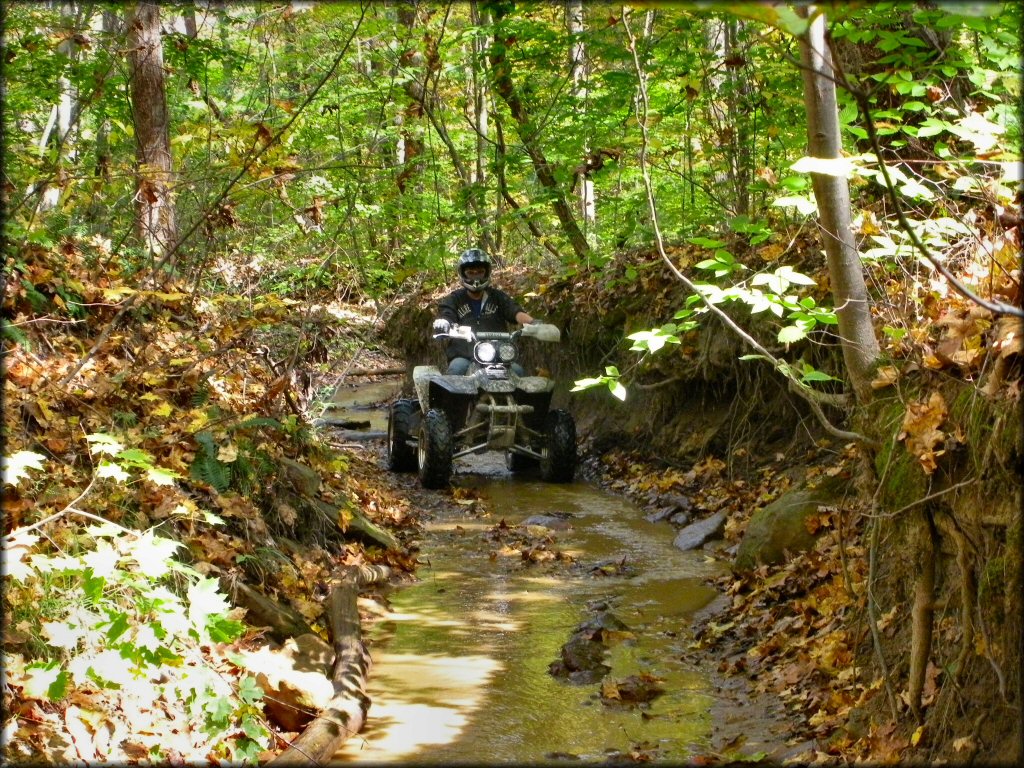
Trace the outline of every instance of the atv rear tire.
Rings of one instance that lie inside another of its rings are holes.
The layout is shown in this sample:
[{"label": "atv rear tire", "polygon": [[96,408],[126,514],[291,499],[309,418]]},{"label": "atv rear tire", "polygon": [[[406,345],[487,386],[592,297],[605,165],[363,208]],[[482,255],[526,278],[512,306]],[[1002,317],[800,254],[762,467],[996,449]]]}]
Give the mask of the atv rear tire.
[{"label": "atv rear tire", "polygon": [[417,470],[417,458],[415,449],[410,445],[410,441],[414,434],[419,415],[418,400],[403,398],[394,402],[389,410],[387,442],[388,452],[388,468],[395,472],[410,472]]},{"label": "atv rear tire", "polygon": [[437,489],[447,487],[451,477],[454,447],[451,429],[448,418],[444,412],[436,409],[431,409],[423,416],[420,427],[418,450],[419,479],[424,488]]},{"label": "atv rear tire", "polygon": [[545,421],[544,436],[544,443],[541,451],[540,474],[543,481],[559,483],[570,482],[574,476],[577,462],[576,429],[573,417],[565,410],[557,409],[549,412]]}]

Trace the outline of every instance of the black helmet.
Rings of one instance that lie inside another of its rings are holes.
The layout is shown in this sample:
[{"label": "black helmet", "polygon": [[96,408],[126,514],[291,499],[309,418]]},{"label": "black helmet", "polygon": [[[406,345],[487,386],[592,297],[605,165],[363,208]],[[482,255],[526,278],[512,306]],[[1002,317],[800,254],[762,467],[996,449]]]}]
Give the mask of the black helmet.
[{"label": "black helmet", "polygon": [[[462,284],[471,291],[478,291],[487,287],[490,283],[491,263],[489,256],[482,249],[472,248],[463,252],[459,259],[457,268]],[[468,279],[465,273],[466,268],[475,267],[484,267],[485,273],[484,278],[473,280]]]}]

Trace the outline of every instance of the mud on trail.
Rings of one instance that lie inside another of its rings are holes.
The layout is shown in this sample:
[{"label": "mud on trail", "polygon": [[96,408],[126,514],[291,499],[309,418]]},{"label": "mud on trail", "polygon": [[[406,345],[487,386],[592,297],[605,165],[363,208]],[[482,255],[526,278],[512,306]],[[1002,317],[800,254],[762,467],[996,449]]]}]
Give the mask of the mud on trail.
[{"label": "mud on trail", "polygon": [[[333,442],[355,446],[378,465],[389,492],[407,501],[419,524],[408,544],[418,564],[411,580],[379,596],[380,602],[365,612],[364,635],[374,661],[367,690],[372,702],[364,730],[341,747],[335,758],[347,762],[482,763],[587,761],[724,763],[738,760],[775,762],[814,752],[775,696],[755,694],[747,678],[730,673],[728,649],[701,649],[698,626],[728,624],[729,597],[714,582],[726,576],[724,540],[687,553],[672,546],[676,531],[664,509],[680,500],[644,483],[666,475],[616,454],[590,459],[574,484],[550,485],[529,474],[512,478],[498,453],[473,456],[457,461],[451,490],[427,492],[412,475],[387,473],[382,429],[386,429],[386,403],[402,386],[397,376],[340,388],[330,415]],[[716,471],[713,465],[694,480],[710,480]],[[741,482],[737,504],[752,491]]]}]

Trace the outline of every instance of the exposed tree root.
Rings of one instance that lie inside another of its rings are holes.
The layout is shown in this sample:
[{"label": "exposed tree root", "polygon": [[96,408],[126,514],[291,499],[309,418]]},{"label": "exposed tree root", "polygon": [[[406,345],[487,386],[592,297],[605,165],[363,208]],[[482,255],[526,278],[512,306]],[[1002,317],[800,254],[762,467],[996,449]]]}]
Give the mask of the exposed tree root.
[{"label": "exposed tree root", "polygon": [[954,680],[961,682],[965,674],[967,663],[974,649],[976,629],[974,619],[977,596],[977,587],[973,562],[970,552],[973,547],[952,516],[940,512],[936,517],[936,523],[943,534],[955,542],[956,550],[956,560],[960,573],[960,586],[962,639],[960,651],[954,666]]},{"label": "exposed tree root", "polygon": [[921,701],[932,644],[936,571],[936,533],[931,514],[925,511],[918,514],[913,531],[915,564],[917,572],[912,613],[912,639],[908,686],[909,705],[918,723],[924,723]]}]

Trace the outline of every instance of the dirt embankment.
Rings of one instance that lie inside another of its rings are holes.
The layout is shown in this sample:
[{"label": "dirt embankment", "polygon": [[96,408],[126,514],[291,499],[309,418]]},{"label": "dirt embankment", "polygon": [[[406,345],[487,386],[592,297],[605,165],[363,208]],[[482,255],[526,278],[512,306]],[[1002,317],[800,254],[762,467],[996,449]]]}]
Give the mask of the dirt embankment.
[{"label": "dirt embankment", "polygon": [[[850,423],[869,425],[884,447],[872,453],[835,442],[764,362],[739,360],[748,350],[718,321],[708,320],[657,355],[641,360],[623,339],[630,333],[667,324],[686,298],[680,287],[641,257],[628,280],[624,264],[593,277],[576,277],[541,286],[508,276],[500,286],[522,297],[529,312],[563,328],[563,344],[527,360],[528,365],[545,368],[561,383],[555,399],[576,415],[587,476],[653,509],[696,499],[695,514],[725,508],[729,518],[720,557],[733,554],[752,512],[791,488],[825,475],[847,479],[849,492],[841,508],[823,511],[817,547],[809,553],[794,553],[788,562],[724,580],[720,586],[731,598],[731,621],[708,618],[698,632],[702,649],[723,659],[723,671],[748,677],[762,690],[779,694],[802,724],[793,738],[812,740],[820,758],[978,761],[1013,764],[1021,757],[1021,467],[1019,408],[978,396],[976,384],[920,375],[911,385],[888,388],[866,413],[855,414]],[[433,297],[419,294],[394,310],[385,327],[385,341],[411,364],[442,361],[427,335]],[[907,432],[920,429],[912,419],[931,402],[941,414],[941,442],[933,469],[908,450]],[[808,344],[778,351],[841,378],[839,348]],[[623,403],[602,388],[569,394],[575,379],[600,375],[609,364],[618,367],[630,389]],[[771,348],[771,336],[739,314],[737,318]],[[845,414],[828,413],[839,424]]]}]

